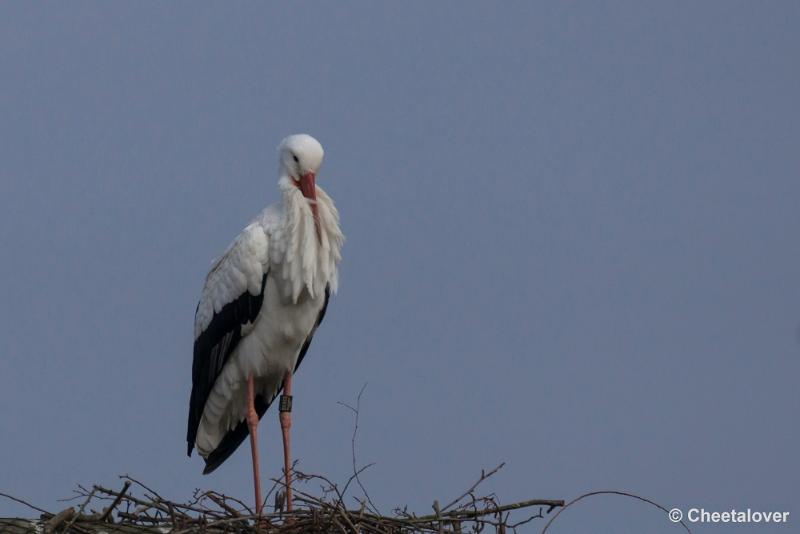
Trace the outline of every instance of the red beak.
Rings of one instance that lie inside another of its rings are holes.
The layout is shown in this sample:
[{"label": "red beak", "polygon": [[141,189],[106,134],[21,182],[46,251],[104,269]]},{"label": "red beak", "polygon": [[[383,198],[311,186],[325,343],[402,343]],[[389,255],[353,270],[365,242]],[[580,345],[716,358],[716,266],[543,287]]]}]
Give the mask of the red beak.
[{"label": "red beak", "polygon": [[320,227],[319,223],[317,202],[315,182],[315,173],[310,172],[300,177],[299,187],[304,197],[309,200],[310,205],[314,219],[318,238],[320,238]]}]

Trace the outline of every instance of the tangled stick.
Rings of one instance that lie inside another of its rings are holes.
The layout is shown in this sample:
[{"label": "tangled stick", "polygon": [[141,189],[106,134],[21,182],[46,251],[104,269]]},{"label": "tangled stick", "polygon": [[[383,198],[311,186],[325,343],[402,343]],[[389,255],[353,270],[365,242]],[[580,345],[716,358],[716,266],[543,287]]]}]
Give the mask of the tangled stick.
[{"label": "tangled stick", "polygon": [[[345,495],[335,483],[322,476],[295,472],[296,482],[307,485],[321,484],[322,495],[314,495],[301,486],[296,488],[297,507],[290,513],[279,510],[261,515],[260,520],[242,501],[214,491],[196,491],[191,501],[184,503],[171,501],[141,482],[127,475],[120,476],[124,484],[118,491],[96,484],[90,489],[79,485],[72,499],[83,499],[77,510],[72,506],[56,514],[51,513],[15,497],[0,494],[42,513],[39,521],[27,522],[28,530],[16,523],[6,523],[0,518],[0,527],[15,527],[9,532],[30,532],[37,531],[94,534],[101,531],[138,532],[169,532],[173,534],[208,533],[252,533],[268,531],[277,534],[300,534],[304,532],[336,532],[344,534],[480,533],[487,525],[499,532],[515,531],[516,527],[537,518],[543,518],[543,506],[549,514],[555,507],[564,506],[561,500],[533,500],[501,505],[493,495],[478,498],[475,493],[477,486],[499,470],[500,466],[488,472],[482,472],[479,480],[458,498],[434,514],[418,516],[405,510],[389,516],[374,513],[364,500],[357,510],[344,506]],[[510,522],[512,512],[538,507],[538,511],[517,522]],[[276,488],[283,484],[283,479],[275,479]]]}]

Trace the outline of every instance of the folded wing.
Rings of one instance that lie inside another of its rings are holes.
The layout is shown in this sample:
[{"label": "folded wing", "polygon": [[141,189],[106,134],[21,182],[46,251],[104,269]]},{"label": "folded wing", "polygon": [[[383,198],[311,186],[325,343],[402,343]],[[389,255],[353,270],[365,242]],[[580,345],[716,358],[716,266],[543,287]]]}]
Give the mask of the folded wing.
[{"label": "folded wing", "polygon": [[241,339],[258,315],[262,306],[268,271],[268,239],[263,227],[256,222],[244,229],[208,273],[196,312],[194,334],[195,338],[192,373],[192,386],[187,433],[187,454],[191,455],[206,402],[217,378]]}]

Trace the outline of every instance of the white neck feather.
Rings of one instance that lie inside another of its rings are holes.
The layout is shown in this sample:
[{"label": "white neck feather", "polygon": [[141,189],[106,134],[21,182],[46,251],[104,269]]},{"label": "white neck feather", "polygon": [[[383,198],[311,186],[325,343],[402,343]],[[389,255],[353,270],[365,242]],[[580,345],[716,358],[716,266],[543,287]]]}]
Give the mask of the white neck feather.
[{"label": "white neck feather", "polygon": [[339,215],[332,199],[317,185],[317,206],[320,232],[318,238],[311,208],[309,202],[289,177],[283,176],[279,183],[283,196],[286,231],[288,241],[283,263],[283,278],[291,283],[291,298],[296,302],[305,288],[313,299],[323,294],[327,285],[335,294],[338,284],[338,264],[341,259],[340,251],[344,238],[339,226]]}]

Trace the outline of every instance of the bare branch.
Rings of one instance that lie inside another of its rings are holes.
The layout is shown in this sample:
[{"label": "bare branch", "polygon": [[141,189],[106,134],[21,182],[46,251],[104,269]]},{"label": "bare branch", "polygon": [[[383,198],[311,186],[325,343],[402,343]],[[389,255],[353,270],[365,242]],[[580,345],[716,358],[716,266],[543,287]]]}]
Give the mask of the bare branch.
[{"label": "bare branch", "polygon": [[43,509],[29,503],[19,498],[0,492],[0,497],[4,497],[8,499],[16,502],[22,504],[27,507],[47,515],[52,516],[53,514]]},{"label": "bare branch", "polygon": [[505,466],[505,462],[503,462],[486,474],[484,470],[481,471],[481,475],[479,479],[465,492],[460,496],[447,505],[442,508],[442,511],[445,511],[458,503],[463,499],[474,492],[475,489],[484,481],[493,475]]},{"label": "bare branch", "polygon": [[342,493],[344,495],[352,480],[355,479],[370,506],[372,512],[379,516],[382,514],[375,505],[366,489],[360,479],[359,474],[374,464],[370,464],[360,469],[357,468],[356,452],[356,442],[359,425],[361,399],[368,383],[364,383],[357,396],[355,408],[341,401],[337,403],[353,411],[354,417],[354,425],[351,442],[352,464],[353,474],[351,478],[346,484]]},{"label": "bare branch", "polygon": [[127,492],[131,484],[130,480],[126,480],[122,488],[110,506],[106,508],[100,517],[98,521],[106,521],[110,516],[113,511],[119,504],[122,500],[124,496]]},{"label": "bare branch", "polygon": [[[618,495],[638,500],[649,504],[659,509],[668,514],[670,513],[665,507],[651,500],[635,494],[621,491],[611,490],[604,490],[600,491],[596,491],[583,494],[562,506],[558,511],[545,525],[540,534],[545,534],[550,526],[559,516],[563,511],[580,501],[587,498],[600,495]],[[679,523],[683,526],[687,533],[691,534],[691,531],[682,519]]]}]

